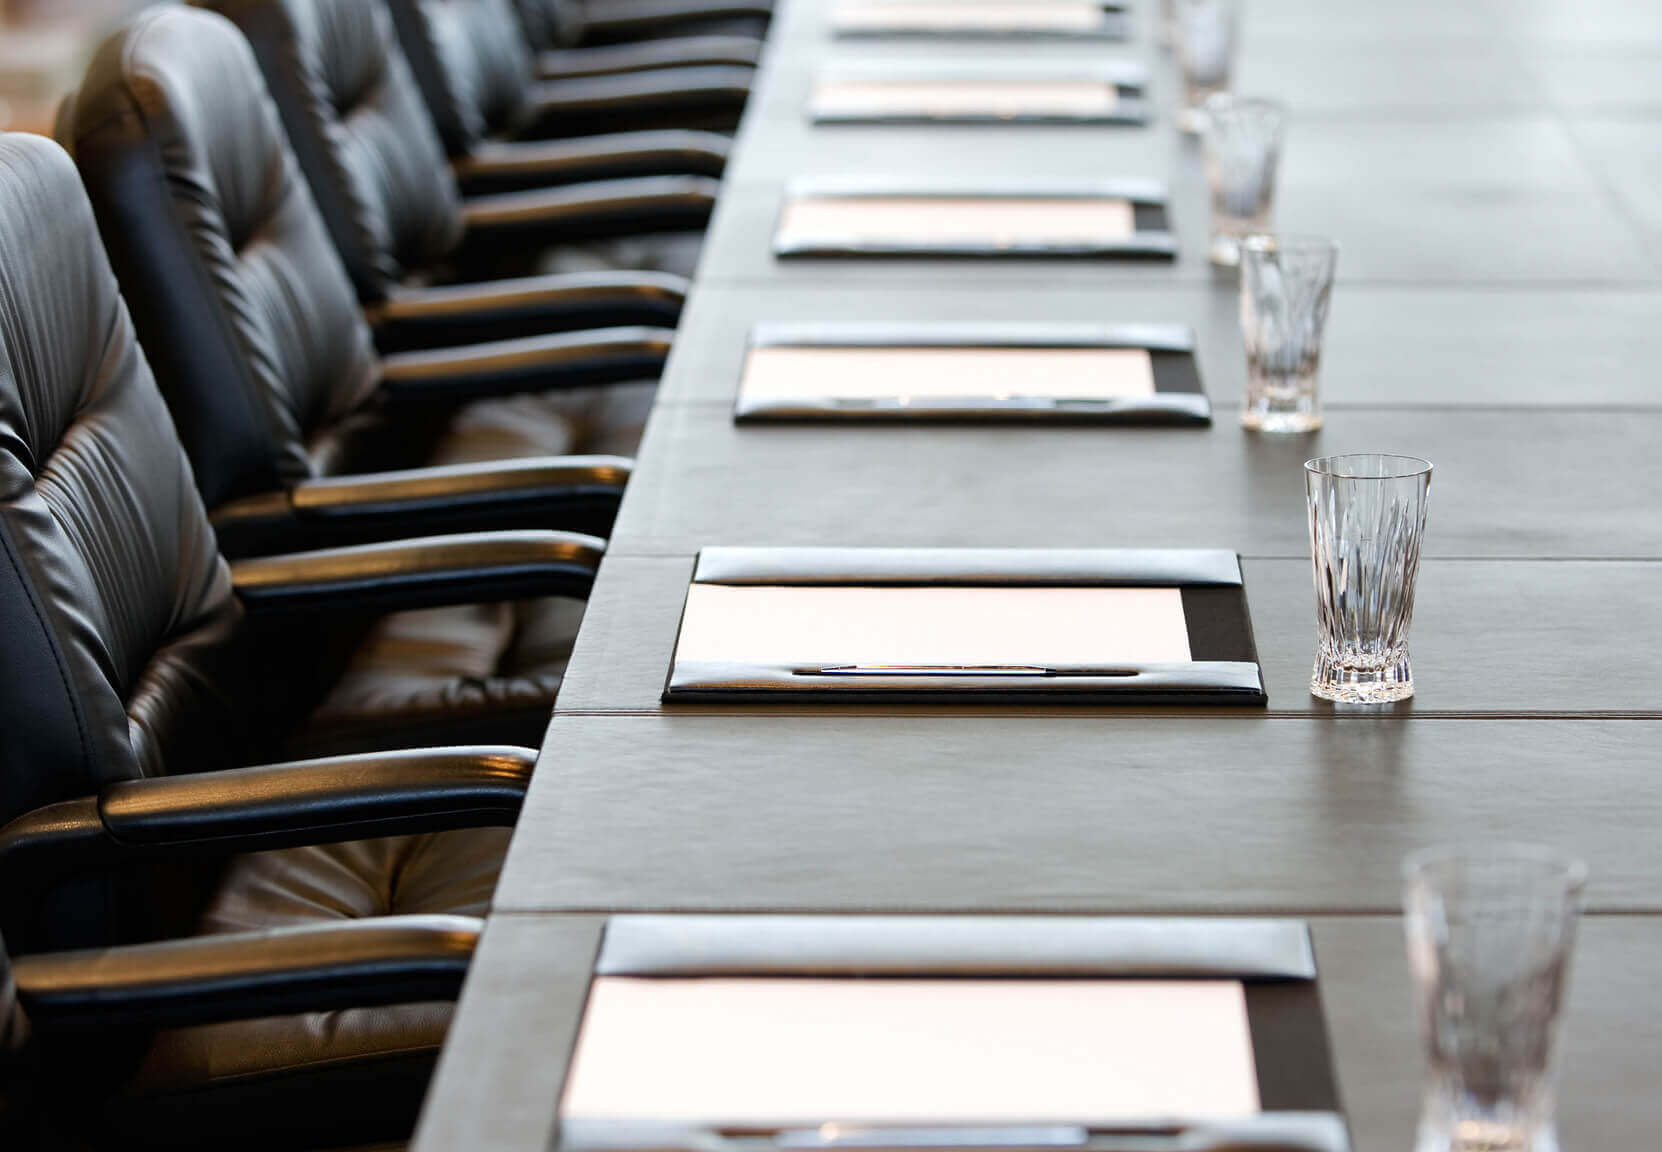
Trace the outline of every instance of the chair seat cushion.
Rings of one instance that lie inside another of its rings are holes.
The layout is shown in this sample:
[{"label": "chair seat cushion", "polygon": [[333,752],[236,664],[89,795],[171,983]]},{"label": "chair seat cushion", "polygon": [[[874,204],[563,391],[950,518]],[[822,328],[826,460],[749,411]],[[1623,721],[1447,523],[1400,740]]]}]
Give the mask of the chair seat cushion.
[{"label": "chair seat cushion", "polygon": [[[426,1003],[262,1019],[171,1030],[156,1035],[135,1078],[108,1110],[110,1126],[126,1141],[156,1140],[170,1146],[308,1145],[314,1137],[349,1143],[406,1135],[413,1120],[452,1012],[448,1003]],[[241,856],[230,862],[198,928],[208,934],[402,914],[440,913],[485,915],[511,832],[493,827],[283,850]],[[244,1118],[257,1101],[263,1128],[251,1133]]]},{"label": "chair seat cushion", "polygon": [[[582,603],[570,599],[549,598],[515,603],[468,605],[394,614],[379,620],[354,652],[344,672],[289,748],[294,755],[321,755],[387,747],[476,742],[540,744],[582,619]],[[656,387],[648,382],[560,393],[537,393],[476,402],[458,412],[428,462],[452,464],[579,451],[624,454],[634,451]]]},{"label": "chair seat cushion", "polygon": [[694,276],[702,249],[703,232],[668,232],[565,245],[549,250],[540,262],[539,270],[545,273],[574,273],[604,271],[660,271],[688,278]]}]

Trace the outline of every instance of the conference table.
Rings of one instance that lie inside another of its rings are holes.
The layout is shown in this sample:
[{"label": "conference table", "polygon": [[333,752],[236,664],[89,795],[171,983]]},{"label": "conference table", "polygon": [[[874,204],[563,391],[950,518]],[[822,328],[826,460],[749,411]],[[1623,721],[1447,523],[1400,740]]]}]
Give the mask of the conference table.
[{"label": "conference table", "polygon": [[[583,982],[607,913],[995,913],[1297,917],[1311,924],[1343,1102],[1359,1152],[1410,1146],[1422,1072],[1400,921],[1400,858],[1427,843],[1531,840],[1582,855],[1592,871],[1566,1016],[1559,1109],[1565,1147],[1642,1148],[1662,1129],[1654,1061],[1662,1049],[1662,467],[1662,5],[1653,0],[1248,0],[1236,90],[1282,98],[1292,111],[1277,213],[1281,229],[1332,235],[1341,246],[1323,373],[1327,426],[1310,436],[1249,435],[1236,423],[1245,377],[1235,278],[1208,265],[1206,187],[1198,145],[1172,125],[1178,90],[1152,1],[1135,7],[1125,43],[837,39],[827,0],[781,0],[691,296],[416,1140],[418,1150],[547,1148]],[[715,545],[1226,548],[1240,553],[1269,700],[1266,708],[995,705],[672,704],[660,700],[696,553]],[[1009,424],[734,424],[733,400],[750,333],[758,324],[868,321],[970,324],[1157,322],[1190,326],[1215,417],[1209,428]],[[806,178],[927,181],[968,191],[1018,178],[1057,184],[1151,178],[1168,186],[1177,259],[776,259],[771,240],[788,183]],[[1436,464],[1412,643],[1418,695],[1392,707],[1331,706],[1307,693],[1314,623],[1301,462],[1344,451],[1411,452]],[[923,60],[1060,68],[1127,59],[1147,66],[1154,119],[1145,126],[814,125],[806,109],[826,66]]]}]

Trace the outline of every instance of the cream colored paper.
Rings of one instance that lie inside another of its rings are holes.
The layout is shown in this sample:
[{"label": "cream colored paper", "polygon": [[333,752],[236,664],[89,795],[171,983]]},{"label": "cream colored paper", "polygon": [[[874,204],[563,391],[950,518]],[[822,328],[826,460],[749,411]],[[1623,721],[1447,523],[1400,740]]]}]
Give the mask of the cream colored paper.
[{"label": "cream colored paper", "polygon": [[700,1124],[817,1125],[823,1122],[1091,1122],[1133,1117],[1241,1117],[1259,1111],[1258,1089],[1243,985],[1225,981],[846,979],[664,979],[601,977],[593,985],[563,1104],[566,1118],[678,1119]]},{"label": "cream colored paper", "polygon": [[809,196],[787,200],[780,223],[781,239],[842,240],[904,244],[1097,244],[1122,242],[1135,234],[1134,212],[1130,201],[1108,198],[964,198],[917,196]]},{"label": "cream colored paper", "polygon": [[956,116],[1001,117],[1028,116],[1085,116],[1110,114],[1118,104],[1117,87],[1103,81],[1064,81],[828,80],[818,84],[813,101],[815,111],[823,115]]},{"label": "cream colored paper", "polygon": [[842,0],[833,8],[832,25],[839,31],[881,31],[922,29],[941,32],[1010,30],[1015,31],[1091,33],[1103,25],[1103,7],[1088,0],[1030,0],[1018,3],[1005,3],[992,0]]},{"label": "cream colored paper", "polygon": [[796,665],[1076,665],[1187,661],[1191,658],[1180,588],[734,586],[693,584],[690,588],[675,656],[679,660]]},{"label": "cream colored paper", "polygon": [[1022,397],[1097,399],[1152,396],[1156,390],[1152,362],[1146,349],[1130,348],[887,347],[763,346],[750,349],[740,389],[748,396],[785,399],[838,398]]}]

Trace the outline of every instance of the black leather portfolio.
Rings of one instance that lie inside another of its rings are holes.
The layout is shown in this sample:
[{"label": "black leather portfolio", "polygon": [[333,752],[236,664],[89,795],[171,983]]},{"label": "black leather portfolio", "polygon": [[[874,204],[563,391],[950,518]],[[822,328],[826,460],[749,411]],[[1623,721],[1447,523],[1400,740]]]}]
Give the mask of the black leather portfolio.
[{"label": "black leather portfolio", "polygon": [[571,1002],[560,1014],[580,1021],[560,1078],[559,1148],[569,1152],[657,1149],[672,1152],[1011,1149],[1304,1152],[1347,1152],[1349,1142],[1329,1053],[1315,960],[1305,924],[1289,920],[978,916],[618,915],[609,918],[586,976],[575,972],[551,992]]},{"label": "black leather portfolio", "polygon": [[752,334],[737,394],[736,421],[1020,421],[1206,425],[1212,413],[1200,379],[1190,330],[1176,326],[784,324],[759,326]]},{"label": "black leather portfolio", "polygon": [[851,701],[860,699],[1066,703],[1263,704],[1267,700],[1252,633],[1239,559],[1233,552],[1204,550],[720,548],[701,550],[687,591],[664,700]]},{"label": "black leather portfolio", "polygon": [[1178,247],[1170,225],[1166,191],[1156,184],[1128,181],[1103,182],[1085,186],[1015,186],[965,189],[934,184],[903,187],[891,184],[823,180],[798,182],[787,188],[775,235],[774,250],[778,257],[828,257],[1101,258],[1174,259]]}]

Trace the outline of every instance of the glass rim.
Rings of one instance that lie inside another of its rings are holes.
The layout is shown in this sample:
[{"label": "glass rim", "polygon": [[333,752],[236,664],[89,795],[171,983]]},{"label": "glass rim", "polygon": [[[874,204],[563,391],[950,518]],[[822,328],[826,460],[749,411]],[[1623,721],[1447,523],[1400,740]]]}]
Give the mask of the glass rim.
[{"label": "glass rim", "polygon": [[[1346,453],[1313,458],[1304,462],[1304,469],[1310,475],[1344,479],[1386,480],[1397,479],[1408,479],[1431,474],[1435,467],[1430,461],[1420,457],[1391,453]],[[1345,461],[1358,461],[1364,459],[1399,462],[1397,467],[1360,471],[1343,470],[1336,466]]]},{"label": "glass rim", "polygon": [[1272,253],[1285,250],[1321,251],[1336,255],[1340,249],[1339,243],[1330,237],[1308,233],[1278,233],[1265,232],[1250,234],[1241,238],[1240,245],[1243,250],[1258,253]]},{"label": "glass rim", "polygon": [[1520,842],[1503,841],[1479,846],[1444,844],[1429,846],[1407,854],[1401,862],[1401,872],[1406,883],[1428,876],[1441,867],[1462,864],[1525,864],[1538,867],[1543,874],[1561,879],[1567,892],[1579,893],[1587,884],[1589,869],[1584,859],[1545,845]]}]

